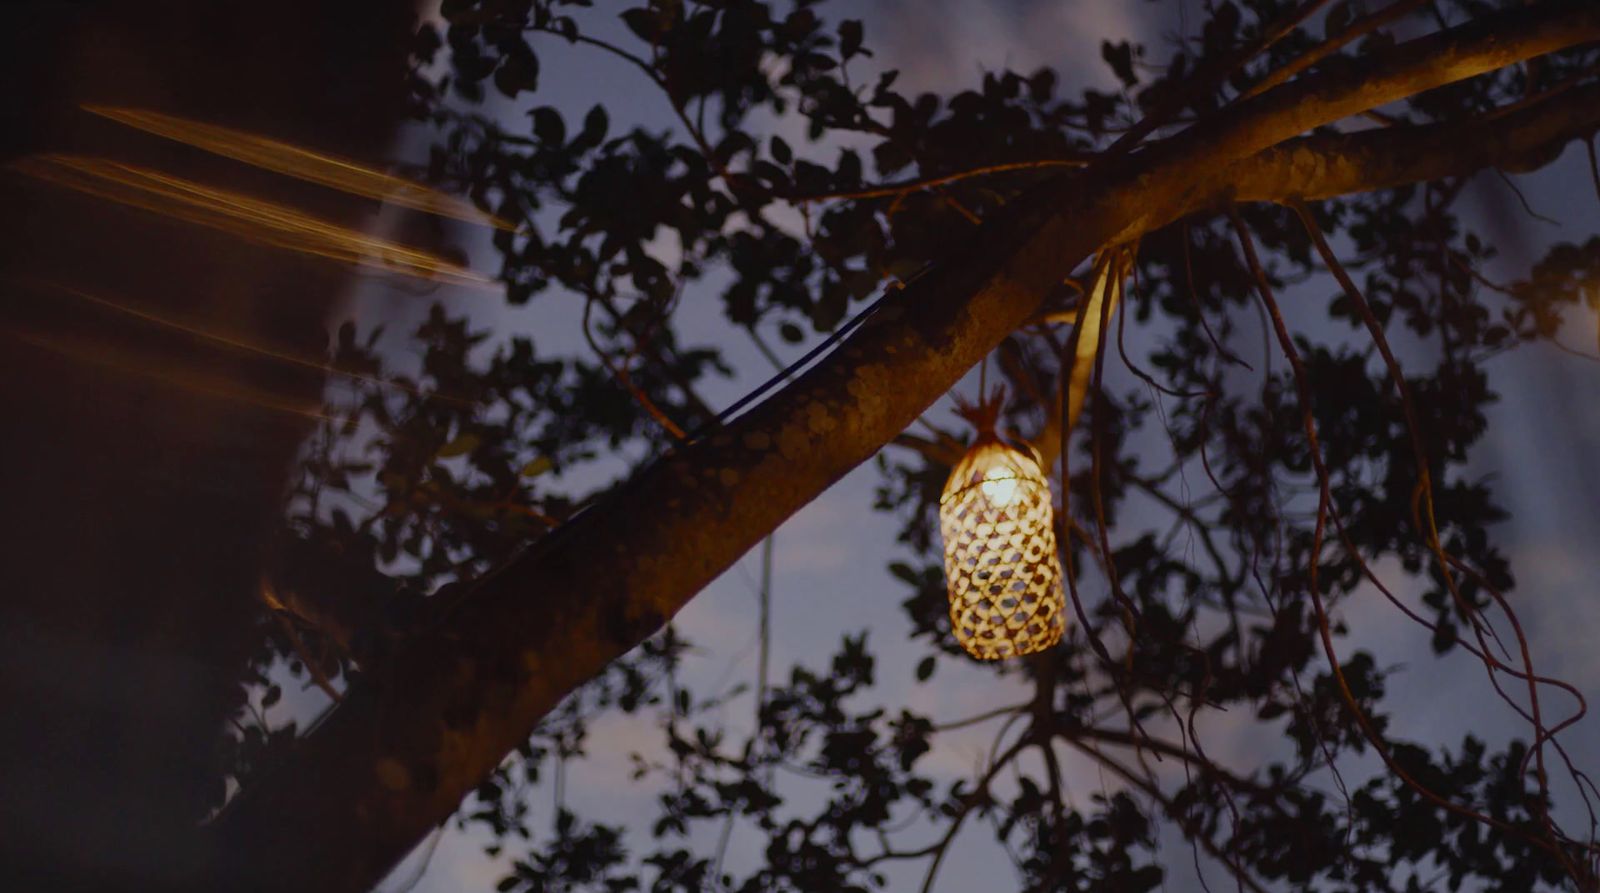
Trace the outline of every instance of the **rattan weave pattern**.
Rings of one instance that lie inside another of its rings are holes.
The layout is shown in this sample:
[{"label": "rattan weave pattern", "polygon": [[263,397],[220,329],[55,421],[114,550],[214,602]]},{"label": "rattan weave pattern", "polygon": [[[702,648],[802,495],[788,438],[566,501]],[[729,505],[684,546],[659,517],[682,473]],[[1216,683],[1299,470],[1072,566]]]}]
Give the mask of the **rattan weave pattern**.
[{"label": "rattan weave pattern", "polygon": [[1065,599],[1054,528],[1050,487],[1034,457],[997,439],[985,438],[974,445],[954,468],[941,497],[940,512],[952,625],[956,638],[968,652],[979,659],[994,660],[1026,655],[1055,645],[1064,634]]}]

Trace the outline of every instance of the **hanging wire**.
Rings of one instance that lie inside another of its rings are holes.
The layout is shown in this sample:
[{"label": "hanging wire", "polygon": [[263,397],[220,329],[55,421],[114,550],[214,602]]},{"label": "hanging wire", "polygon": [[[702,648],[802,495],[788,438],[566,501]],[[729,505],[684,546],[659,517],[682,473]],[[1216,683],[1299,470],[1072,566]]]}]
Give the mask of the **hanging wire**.
[{"label": "hanging wire", "polygon": [[879,297],[806,353],[719,413],[712,421],[697,428],[690,435],[690,441],[698,439],[711,431],[724,426],[744,408],[792,377],[856,329],[881,307],[890,296],[920,278],[929,267],[925,266],[902,282],[890,284]]}]

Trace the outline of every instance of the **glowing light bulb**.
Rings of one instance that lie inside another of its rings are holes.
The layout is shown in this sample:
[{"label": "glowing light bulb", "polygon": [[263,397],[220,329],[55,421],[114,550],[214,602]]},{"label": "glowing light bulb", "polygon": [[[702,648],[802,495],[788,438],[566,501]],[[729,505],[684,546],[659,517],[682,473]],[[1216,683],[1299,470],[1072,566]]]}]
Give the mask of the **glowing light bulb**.
[{"label": "glowing light bulb", "polygon": [[1007,508],[1017,500],[1019,481],[1014,471],[1004,466],[993,466],[986,471],[980,487],[985,498],[996,508]]}]

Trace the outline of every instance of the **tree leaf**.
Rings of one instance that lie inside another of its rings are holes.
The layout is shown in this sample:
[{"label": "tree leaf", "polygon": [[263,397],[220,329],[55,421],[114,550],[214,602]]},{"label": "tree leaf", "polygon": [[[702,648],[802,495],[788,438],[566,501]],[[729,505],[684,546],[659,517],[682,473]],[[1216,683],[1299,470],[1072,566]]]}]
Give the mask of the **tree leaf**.
[{"label": "tree leaf", "polygon": [[840,37],[840,56],[846,60],[858,54],[871,55],[862,49],[863,35],[863,27],[860,20],[844,20],[837,26]]},{"label": "tree leaf", "polygon": [[541,142],[554,147],[559,147],[563,145],[565,140],[565,126],[561,115],[556,109],[546,106],[542,106],[532,110],[529,114],[533,119],[533,133]]},{"label": "tree leaf", "polygon": [[464,433],[440,448],[435,457],[439,459],[446,459],[461,456],[471,452],[478,447],[481,441],[478,435],[470,433]]},{"label": "tree leaf", "polygon": [[1101,54],[1114,73],[1122,82],[1124,86],[1131,87],[1137,83],[1138,79],[1133,66],[1133,46],[1127,41],[1122,41],[1114,44],[1108,41],[1103,41],[1101,47]]},{"label": "tree leaf", "polygon": [[525,464],[519,472],[521,476],[530,478],[537,477],[550,471],[554,468],[554,462],[547,456],[540,456]]},{"label": "tree leaf", "polygon": [[641,39],[650,43],[655,43],[659,36],[659,16],[651,10],[646,8],[632,8],[622,12],[619,16],[630,30]]},{"label": "tree leaf", "polygon": [[1116,310],[1117,298],[1121,291],[1120,282],[1112,282],[1115,271],[1119,269],[1119,258],[1109,257],[1102,260],[1096,274],[1096,280],[1080,312],[1068,393],[1067,429],[1062,432],[1062,443],[1065,444],[1081,413],[1089,386],[1099,347],[1102,307],[1108,300],[1111,304],[1104,314],[1109,323]]}]

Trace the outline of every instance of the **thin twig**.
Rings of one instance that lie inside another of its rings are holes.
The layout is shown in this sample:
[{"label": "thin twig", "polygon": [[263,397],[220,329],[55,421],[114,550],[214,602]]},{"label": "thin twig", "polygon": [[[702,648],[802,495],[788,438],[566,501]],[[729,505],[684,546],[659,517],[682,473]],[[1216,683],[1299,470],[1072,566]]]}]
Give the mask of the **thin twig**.
[{"label": "thin twig", "polygon": [[1319,486],[1319,505],[1308,568],[1308,589],[1317,618],[1320,638],[1341,697],[1363,735],[1392,774],[1422,798],[1442,809],[1485,825],[1499,832],[1517,836],[1550,853],[1569,866],[1570,861],[1559,844],[1441,796],[1418,781],[1396,761],[1387,742],[1374,727],[1351,689],[1333,643],[1330,622],[1320,589],[1319,556],[1328,508],[1332,501],[1330,480],[1317,433],[1309,384],[1301,358],[1281,314],[1256,255],[1253,240],[1235,208],[1230,210],[1230,217],[1256,281],[1258,291],[1270,314],[1280,347],[1290,364],[1302,415],[1302,422]]},{"label": "thin twig", "polygon": [[1261,53],[1292,32],[1321,7],[1326,4],[1327,0],[1308,0],[1299,7],[1266,29],[1256,41],[1223,57],[1207,70],[1203,68],[1192,76],[1186,88],[1167,94],[1168,98],[1117,139],[1107,151],[1106,155],[1113,156],[1130,150],[1152,132],[1166,123],[1182,109],[1190,97],[1211,93],[1225,83],[1227,79]]},{"label": "thin twig", "polygon": [[865,187],[853,190],[810,193],[792,192],[783,196],[787,201],[798,203],[837,200],[857,200],[901,195],[973,178],[1020,171],[1062,168],[1077,168],[1087,166],[1095,158],[1090,153],[1084,155],[991,164],[948,173]]},{"label": "thin twig", "polygon": [[988,787],[998,772],[1032,740],[1026,734],[1008,748],[1004,754],[994,759],[968,795],[963,800],[947,831],[931,851],[932,859],[920,888],[921,893],[930,893],[942,862],[965,819],[978,804],[989,797]]},{"label": "thin twig", "polygon": [[1119,762],[1110,758],[1098,749],[1086,743],[1068,738],[1070,744],[1095,760],[1163,806],[1187,837],[1205,849],[1207,853],[1227,867],[1242,885],[1254,893],[1267,893],[1266,889],[1248,873],[1235,857],[1219,848],[1203,831],[1183,815],[1182,810],[1152,781],[1139,775]]},{"label": "thin twig", "polygon": [[1402,17],[1412,11],[1426,4],[1430,0],[1399,0],[1394,4],[1353,23],[1343,31],[1308,51],[1298,58],[1270,74],[1239,97],[1240,101],[1249,99],[1285,82],[1356,40]]},{"label": "thin twig", "polygon": [[617,381],[650,416],[675,439],[681,442],[687,440],[687,434],[674,422],[636,385],[632,381],[625,364],[615,364],[610,357],[600,346],[594,337],[590,327],[590,312],[594,301],[586,301],[582,321],[582,331],[587,342],[599,361],[609,370]]},{"label": "thin twig", "polygon": [[[1290,204],[1311,237],[1318,252],[1356,308],[1379,350],[1401,400],[1411,444],[1419,471],[1419,480],[1413,496],[1423,510],[1414,513],[1430,550],[1436,558],[1440,574],[1459,609],[1469,617],[1474,616],[1474,608],[1460,591],[1452,570],[1463,563],[1446,552],[1439,536],[1434,510],[1431,470],[1422,439],[1420,422],[1403,372],[1389,345],[1382,326],[1359,290],[1332,250],[1308,209],[1300,202]],[[1533,807],[1539,814],[1546,831],[1554,840],[1560,836],[1548,811],[1549,785],[1543,746],[1555,733],[1544,726],[1538,687],[1529,646],[1517,615],[1496,589],[1480,576],[1482,582],[1500,606],[1516,636],[1528,686],[1529,706],[1536,739],[1523,761],[1524,772],[1530,756],[1535,762],[1540,794]],[[1579,879],[1576,867],[1561,850],[1558,856],[1573,878]],[[1473,624],[1480,647],[1488,651],[1482,632]],[[1497,660],[1488,665],[1492,683],[1494,669],[1500,665]]]}]

